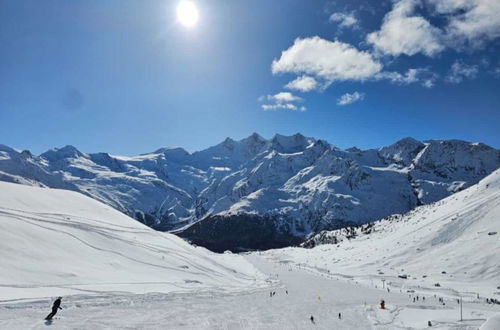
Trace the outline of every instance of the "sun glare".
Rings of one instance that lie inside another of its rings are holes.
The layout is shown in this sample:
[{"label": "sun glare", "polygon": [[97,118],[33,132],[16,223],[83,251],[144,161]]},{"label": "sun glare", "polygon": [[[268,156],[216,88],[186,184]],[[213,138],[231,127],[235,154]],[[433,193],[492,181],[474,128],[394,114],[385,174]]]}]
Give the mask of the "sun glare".
[{"label": "sun glare", "polygon": [[177,19],[183,26],[188,27],[193,27],[197,23],[199,16],[198,8],[196,6],[192,1],[182,0],[177,6]]}]

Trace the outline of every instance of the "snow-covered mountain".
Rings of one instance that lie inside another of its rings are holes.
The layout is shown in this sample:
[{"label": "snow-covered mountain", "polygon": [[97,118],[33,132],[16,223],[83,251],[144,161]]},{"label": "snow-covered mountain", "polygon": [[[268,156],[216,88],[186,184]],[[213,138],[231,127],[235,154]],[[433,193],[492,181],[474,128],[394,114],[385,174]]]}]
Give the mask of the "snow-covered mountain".
[{"label": "snow-covered mountain", "polygon": [[432,203],[474,184],[500,166],[500,151],[482,144],[453,140],[420,142],[409,137],[381,149],[361,150],[354,148],[342,150],[324,141],[297,134],[290,136],[275,135],[272,139],[265,139],[255,133],[237,142],[228,138],[220,144],[199,152],[189,153],[181,148],[161,148],[154,152],[133,157],[114,156],[106,153],[86,154],[71,146],[48,151],[38,156],[0,145],[0,180],[35,185],[79,191],[160,230],[177,230],[178,234],[215,250],[246,248],[269,248],[299,243],[301,237],[325,229],[334,229],[344,225],[365,223],[396,213],[404,213],[419,205]]},{"label": "snow-covered mountain", "polygon": [[172,234],[155,231],[110,207],[78,193],[65,190],[39,188],[0,182],[0,258],[2,265],[0,292],[3,302],[19,299],[75,294],[90,294],[126,292],[138,293],[153,292],[200,292],[204,290],[229,291],[241,291],[265,286],[265,276],[242,257],[234,254],[215,254],[201,247],[194,247]]},{"label": "snow-covered mountain", "polygon": [[296,264],[317,272],[337,274],[373,284],[382,284],[381,280],[387,281],[386,285],[408,291],[426,294],[438,292],[443,295],[453,296],[460,292],[464,296],[483,301],[487,298],[499,299],[500,290],[500,168],[475,185],[465,190],[434,203],[421,206],[403,215],[395,215],[357,228],[343,229],[320,233],[310,238],[304,245],[312,249],[290,248],[268,251],[264,254],[277,261]]}]

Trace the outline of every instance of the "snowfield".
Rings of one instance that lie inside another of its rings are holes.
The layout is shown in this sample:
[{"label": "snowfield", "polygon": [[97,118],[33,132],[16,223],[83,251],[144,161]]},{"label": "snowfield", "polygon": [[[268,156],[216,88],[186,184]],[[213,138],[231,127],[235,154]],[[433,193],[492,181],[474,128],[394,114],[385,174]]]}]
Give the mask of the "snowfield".
[{"label": "snowfield", "polygon": [[236,291],[265,286],[264,277],[257,269],[238,255],[228,254],[215,254],[201,247],[194,247],[174,235],[155,231],[114,209],[79,193],[63,190],[37,188],[15,184],[0,182],[0,257],[2,268],[0,275],[0,299],[4,301],[72,294],[100,294],[104,292],[140,293],[151,292],[187,292],[209,290]]}]

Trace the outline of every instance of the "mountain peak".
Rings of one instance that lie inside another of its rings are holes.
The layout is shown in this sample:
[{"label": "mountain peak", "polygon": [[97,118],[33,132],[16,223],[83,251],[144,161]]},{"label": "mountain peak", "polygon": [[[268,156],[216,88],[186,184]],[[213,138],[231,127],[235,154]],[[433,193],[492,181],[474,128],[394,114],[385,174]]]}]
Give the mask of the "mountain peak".
[{"label": "mountain peak", "polygon": [[189,152],[183,148],[181,147],[176,146],[172,146],[170,147],[163,147],[158,149],[154,151],[154,153],[159,154],[172,155],[170,154],[187,155],[185,156],[189,155]]},{"label": "mountain peak", "polygon": [[278,152],[287,153],[293,153],[302,151],[306,149],[309,145],[316,140],[307,138],[299,133],[297,133],[291,136],[287,136],[279,134],[275,134],[271,141],[274,147]]},{"label": "mountain peak", "polygon": [[84,156],[84,154],[78,150],[78,149],[71,145],[67,145],[61,148],[54,148],[40,155],[42,157],[50,161],[54,161],[62,159],[71,158],[76,158]]},{"label": "mountain peak", "polygon": [[10,156],[19,154],[19,151],[15,149],[5,145],[1,144],[0,145],[0,153],[4,153]]},{"label": "mountain peak", "polygon": [[223,145],[227,148],[233,150],[237,142],[231,138],[229,137],[228,137],[223,141]]},{"label": "mountain peak", "polygon": [[451,139],[449,140],[426,140],[425,142],[431,145],[440,145],[442,146],[458,148],[458,147],[473,148],[490,150],[495,148],[493,148],[483,143],[477,142],[472,142],[461,140],[455,139]]},{"label": "mountain peak", "polygon": [[419,146],[424,145],[422,142],[411,137],[404,137],[393,144],[393,146],[397,145],[399,146],[408,145],[412,146],[419,145]]},{"label": "mountain peak", "polygon": [[248,137],[242,140],[250,140],[259,141],[263,141],[265,140],[262,136],[255,132],[253,133]]},{"label": "mountain peak", "polygon": [[393,144],[379,149],[380,156],[390,162],[394,162],[408,167],[412,160],[418,153],[421,150],[425,147],[425,144],[422,142],[410,137],[406,137]]}]

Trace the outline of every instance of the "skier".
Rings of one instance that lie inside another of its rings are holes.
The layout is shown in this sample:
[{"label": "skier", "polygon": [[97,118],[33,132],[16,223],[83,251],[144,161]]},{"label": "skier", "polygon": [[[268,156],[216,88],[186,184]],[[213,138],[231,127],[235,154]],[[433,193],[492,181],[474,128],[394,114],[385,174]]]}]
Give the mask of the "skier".
[{"label": "skier", "polygon": [[380,309],[385,309],[385,301],[383,300],[381,300],[380,305]]},{"label": "skier", "polygon": [[315,324],[314,318],[311,314],[310,319],[313,324]]},{"label": "skier", "polygon": [[338,318],[341,319],[342,318],[341,313],[339,311]]},{"label": "skier", "polygon": [[63,309],[59,306],[61,305],[61,301],[62,297],[58,297],[54,302],[52,308],[52,312],[44,319],[47,320],[51,320],[57,313],[58,309]]}]

